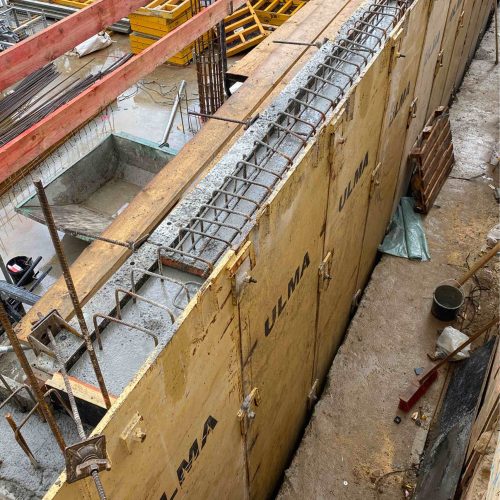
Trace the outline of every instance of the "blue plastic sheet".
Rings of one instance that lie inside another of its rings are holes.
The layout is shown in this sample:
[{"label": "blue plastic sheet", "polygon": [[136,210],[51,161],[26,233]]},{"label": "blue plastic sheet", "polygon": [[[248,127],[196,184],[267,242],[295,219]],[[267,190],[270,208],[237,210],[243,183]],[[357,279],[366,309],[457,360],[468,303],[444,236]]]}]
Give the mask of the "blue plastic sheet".
[{"label": "blue plastic sheet", "polygon": [[430,260],[430,256],[426,239],[422,224],[422,216],[414,211],[414,200],[410,197],[402,197],[396,211],[391,221],[388,233],[379,247],[379,251],[391,255],[416,260],[426,261]]}]

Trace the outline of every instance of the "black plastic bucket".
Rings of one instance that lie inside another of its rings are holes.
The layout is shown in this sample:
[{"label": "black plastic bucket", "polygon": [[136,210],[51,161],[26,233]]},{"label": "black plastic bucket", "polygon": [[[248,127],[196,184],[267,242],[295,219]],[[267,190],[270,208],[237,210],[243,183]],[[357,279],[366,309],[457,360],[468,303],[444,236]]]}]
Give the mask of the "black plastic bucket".
[{"label": "black plastic bucket", "polygon": [[431,312],[436,318],[442,321],[453,321],[456,317],[459,310],[464,302],[464,295],[461,289],[449,284],[441,284],[434,290],[433,301]]},{"label": "black plastic bucket", "polygon": [[[8,261],[6,265],[8,273],[13,279],[14,283],[18,283],[23,276],[30,267],[32,262],[32,259],[26,256],[16,256]],[[24,281],[24,284],[30,283],[33,280],[35,272],[33,269],[29,274]],[[11,270],[11,266],[18,265],[20,269],[17,271]]]}]

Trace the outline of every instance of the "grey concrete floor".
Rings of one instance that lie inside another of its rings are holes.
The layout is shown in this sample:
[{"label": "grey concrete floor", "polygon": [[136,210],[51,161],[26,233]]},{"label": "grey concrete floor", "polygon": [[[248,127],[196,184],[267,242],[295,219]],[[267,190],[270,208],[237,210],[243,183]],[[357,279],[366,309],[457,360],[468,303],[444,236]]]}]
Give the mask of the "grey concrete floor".
[{"label": "grey concrete floor", "polygon": [[[347,336],[332,365],[323,395],[317,405],[294,458],[285,475],[278,499],[391,499],[404,498],[403,487],[407,486],[409,491],[415,482],[414,465],[418,463],[429,425],[446,376],[444,372],[418,405],[428,418],[419,428],[410,417],[397,409],[399,394],[415,375],[414,369],[428,363],[426,354],[434,352],[438,329],[447,325],[431,317],[430,311],[433,289],[444,279],[459,277],[465,271],[466,261],[473,262],[486,246],[486,234],[498,221],[498,207],[490,185],[498,185],[498,167],[494,172],[488,163],[493,151],[498,147],[499,67],[494,65],[494,35],[491,27],[477,52],[450,113],[456,161],[453,171],[424,222],[432,259],[428,262],[421,263],[384,255],[373,273],[358,310],[349,328]],[[475,331],[498,311],[498,280],[500,264],[495,263],[477,273],[482,285],[489,290],[481,296],[481,309],[470,324],[468,320],[462,326],[466,332]],[[398,425],[392,419],[399,414],[403,421]]]}]

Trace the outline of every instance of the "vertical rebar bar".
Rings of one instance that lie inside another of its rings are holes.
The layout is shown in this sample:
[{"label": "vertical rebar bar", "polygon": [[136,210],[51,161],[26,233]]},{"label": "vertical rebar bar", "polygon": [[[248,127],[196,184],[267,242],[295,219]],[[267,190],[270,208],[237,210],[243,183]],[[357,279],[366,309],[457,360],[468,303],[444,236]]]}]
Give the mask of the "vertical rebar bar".
[{"label": "vertical rebar bar", "polygon": [[31,367],[10,322],[3,304],[0,301],[0,322],[6,333],[13,348],[19,362],[26,376],[44,417],[53,433],[59,446],[64,453],[66,446],[64,439],[60,431],[56,421],[44,398],[42,391]]},{"label": "vertical rebar bar", "polygon": [[39,465],[29,447],[27,443],[16,424],[11,414],[7,413],[5,416],[5,418],[14,433],[15,438],[18,444],[28,457],[31,463],[35,468],[39,468]]},{"label": "vertical rebar bar", "polygon": [[[73,393],[68,374],[66,370],[63,358],[50,328],[46,330],[53,347],[53,351],[60,366],[60,371],[62,375],[72,412],[79,436],[83,440],[87,439],[79,413],[75,398]],[[95,485],[101,500],[106,500],[106,496],[99,476],[97,466],[93,466],[96,467],[92,470],[91,474],[94,480]]]},{"label": "vertical rebar bar", "polygon": [[[215,113],[224,102],[225,94],[224,90],[225,72],[222,52],[223,54],[222,43],[225,50],[225,34],[223,22],[218,24],[218,29],[210,29],[195,41],[194,46],[194,60],[196,65],[198,85],[199,102],[199,106],[201,113],[211,115]],[[199,0],[191,0],[191,7],[193,15],[201,10],[202,6]],[[202,118],[202,122],[207,121]]]},{"label": "vertical rebar bar", "polygon": [[74,284],[66,257],[63,250],[48,201],[41,181],[36,181],[34,184],[37,191],[38,197],[57,257],[59,261],[66,284],[82,334],[104,401],[107,409],[111,408],[111,402],[97,358],[93,347]]}]

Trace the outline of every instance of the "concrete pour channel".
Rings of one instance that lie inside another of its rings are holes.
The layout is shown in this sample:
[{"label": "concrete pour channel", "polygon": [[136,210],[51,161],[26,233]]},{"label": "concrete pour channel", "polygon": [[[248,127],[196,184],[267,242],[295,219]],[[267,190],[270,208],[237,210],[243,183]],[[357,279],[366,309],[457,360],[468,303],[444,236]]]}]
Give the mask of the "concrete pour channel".
[{"label": "concrete pour channel", "polygon": [[[310,138],[344,98],[371,60],[382,48],[388,35],[410,4],[384,0],[363,6],[344,25],[335,40],[325,42],[282,93],[249,128],[215,167],[173,210],[142,245],[92,298],[84,307],[85,320],[92,331],[94,315],[116,317],[116,293],[121,306],[121,320],[140,328],[131,328],[96,316],[101,333],[103,349],[95,348],[109,393],[118,396],[147,359],[154,359],[175,333],[177,326],[175,320],[193,298],[219,258],[230,248],[236,248],[253,226],[256,213],[287,175]],[[49,432],[34,432],[37,422],[33,419],[24,427],[26,438],[42,467],[34,470],[14,439],[4,420],[0,418],[0,432],[9,437],[0,441],[1,456],[8,457],[9,467],[3,466],[0,487],[20,498],[42,495],[55,479],[64,465],[63,457]],[[97,383],[89,358],[81,342],[68,332],[60,332],[57,337],[59,348],[67,360],[70,375],[93,385]],[[53,359],[43,354],[36,357],[29,352],[29,359],[32,365],[47,372],[56,372],[58,368]],[[76,441],[78,436],[68,417],[61,414],[57,418],[69,443]],[[126,292],[115,290],[132,290],[132,272],[136,283],[135,290],[141,297],[136,303]],[[164,279],[140,271],[159,273],[159,256],[168,259],[168,266],[160,266]],[[21,379],[19,371],[12,367],[13,378]],[[20,413],[14,415],[18,422],[23,419]],[[191,269],[189,273],[174,267]],[[78,328],[74,320],[71,325]]]}]

